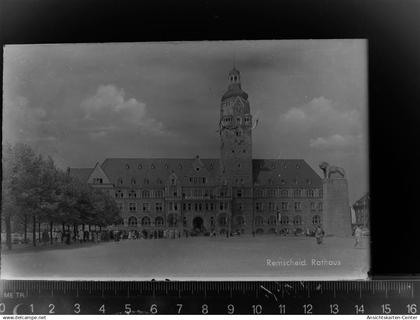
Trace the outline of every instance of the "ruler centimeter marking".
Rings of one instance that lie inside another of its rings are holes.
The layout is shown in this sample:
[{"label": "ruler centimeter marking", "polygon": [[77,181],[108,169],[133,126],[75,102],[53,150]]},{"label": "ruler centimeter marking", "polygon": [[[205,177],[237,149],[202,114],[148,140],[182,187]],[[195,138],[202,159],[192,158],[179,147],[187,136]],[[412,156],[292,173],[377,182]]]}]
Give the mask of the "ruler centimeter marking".
[{"label": "ruler centimeter marking", "polygon": [[419,314],[420,288],[420,281],[410,280],[345,281],[341,282],[328,281],[290,282],[160,282],[98,282],[92,281],[82,282],[33,281],[3,280],[0,283],[0,314],[10,314],[15,311],[39,314],[48,313],[52,310],[58,314],[72,314],[80,312],[95,313],[104,313],[100,306],[108,305],[106,313],[125,313],[124,305],[135,306],[126,310],[143,310],[147,313],[177,314],[176,303],[183,305],[183,314],[202,314],[201,305],[210,314],[240,313],[247,314],[336,314]]}]

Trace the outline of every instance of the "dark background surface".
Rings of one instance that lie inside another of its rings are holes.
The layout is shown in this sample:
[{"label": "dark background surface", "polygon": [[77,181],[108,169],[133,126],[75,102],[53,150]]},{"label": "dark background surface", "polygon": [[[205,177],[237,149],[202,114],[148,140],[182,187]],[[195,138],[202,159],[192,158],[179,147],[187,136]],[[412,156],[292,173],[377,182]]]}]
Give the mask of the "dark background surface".
[{"label": "dark background surface", "polygon": [[379,276],[420,274],[420,161],[419,157],[420,135],[420,1],[398,0],[340,0],[329,1],[301,0],[263,1],[151,1],[105,0],[100,1],[80,0],[2,0],[0,4],[0,28],[2,44],[44,43],[117,42],[184,40],[296,39],[367,38],[369,50],[369,110],[372,253],[372,276]]}]

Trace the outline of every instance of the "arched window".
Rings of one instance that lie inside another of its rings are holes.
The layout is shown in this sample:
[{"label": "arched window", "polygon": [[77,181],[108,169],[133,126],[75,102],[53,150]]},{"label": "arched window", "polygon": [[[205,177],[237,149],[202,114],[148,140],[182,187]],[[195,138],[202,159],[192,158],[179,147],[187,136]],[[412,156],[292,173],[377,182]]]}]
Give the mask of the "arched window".
[{"label": "arched window", "polygon": [[309,189],[308,196],[312,198],[315,196],[315,193],[313,189]]},{"label": "arched window", "polygon": [[143,190],[142,195],[143,198],[149,198],[150,196],[150,191],[148,190]]},{"label": "arched window", "polygon": [[136,217],[132,216],[128,218],[128,226],[132,227],[136,227],[137,225],[137,221]]},{"label": "arched window", "polygon": [[236,216],[235,219],[236,224],[239,225],[244,225],[245,222],[243,216]]},{"label": "arched window", "polygon": [[128,194],[128,197],[131,198],[136,198],[136,194],[135,190],[131,190]]},{"label": "arched window", "polygon": [[302,224],[302,220],[301,216],[295,216],[293,219],[293,224],[296,225],[300,225]]},{"label": "arched window", "polygon": [[164,222],[164,219],[161,217],[159,216],[155,218],[155,226],[163,226]]},{"label": "arched window", "polygon": [[163,198],[163,191],[162,190],[158,190],[156,191],[155,192],[155,197],[158,198]]},{"label": "arched window", "polygon": [[277,221],[277,219],[275,215],[271,215],[268,220],[268,224],[271,225],[276,225]]},{"label": "arched window", "polygon": [[284,225],[288,225],[289,223],[289,217],[287,216],[282,216],[280,222],[280,224]]},{"label": "arched window", "polygon": [[317,225],[321,223],[321,217],[319,215],[315,215],[314,217],[313,215],[312,222],[314,225]]},{"label": "arched window", "polygon": [[143,217],[141,220],[142,227],[143,226],[149,226],[150,224],[150,218],[146,216],[147,217]]},{"label": "arched window", "polygon": [[256,216],[255,219],[255,225],[260,226],[264,224],[264,220],[262,216]]},{"label": "arched window", "polygon": [[281,192],[281,196],[284,197],[288,197],[288,190],[286,189],[282,189]]}]

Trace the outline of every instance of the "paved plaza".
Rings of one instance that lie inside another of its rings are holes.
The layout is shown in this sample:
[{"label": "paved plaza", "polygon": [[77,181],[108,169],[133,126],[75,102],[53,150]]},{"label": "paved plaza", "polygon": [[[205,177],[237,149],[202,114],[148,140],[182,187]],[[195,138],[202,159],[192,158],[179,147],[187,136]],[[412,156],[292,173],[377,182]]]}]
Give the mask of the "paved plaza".
[{"label": "paved plaza", "polygon": [[323,245],[318,245],[313,237],[280,237],[272,235],[254,237],[246,236],[229,238],[219,237],[202,237],[174,239],[128,240],[117,242],[105,242],[94,245],[76,248],[43,250],[34,252],[12,252],[1,256],[1,278],[6,279],[89,279],[108,280],[112,279],[129,280],[161,280],[165,279],[176,280],[228,279],[267,280],[276,279],[280,280],[359,279],[366,279],[369,266],[368,240],[365,239],[359,248],[355,248],[353,238],[325,237]]}]

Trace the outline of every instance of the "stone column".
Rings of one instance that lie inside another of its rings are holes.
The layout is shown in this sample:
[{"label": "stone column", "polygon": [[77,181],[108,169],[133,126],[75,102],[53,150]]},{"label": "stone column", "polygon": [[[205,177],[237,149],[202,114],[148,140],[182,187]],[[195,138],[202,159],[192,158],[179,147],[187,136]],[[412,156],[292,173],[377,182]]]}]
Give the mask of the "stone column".
[{"label": "stone column", "polygon": [[351,228],[351,213],[349,205],[347,179],[339,177],[331,177],[323,180],[323,227],[327,235],[331,235],[345,237],[349,237],[352,235]]}]

